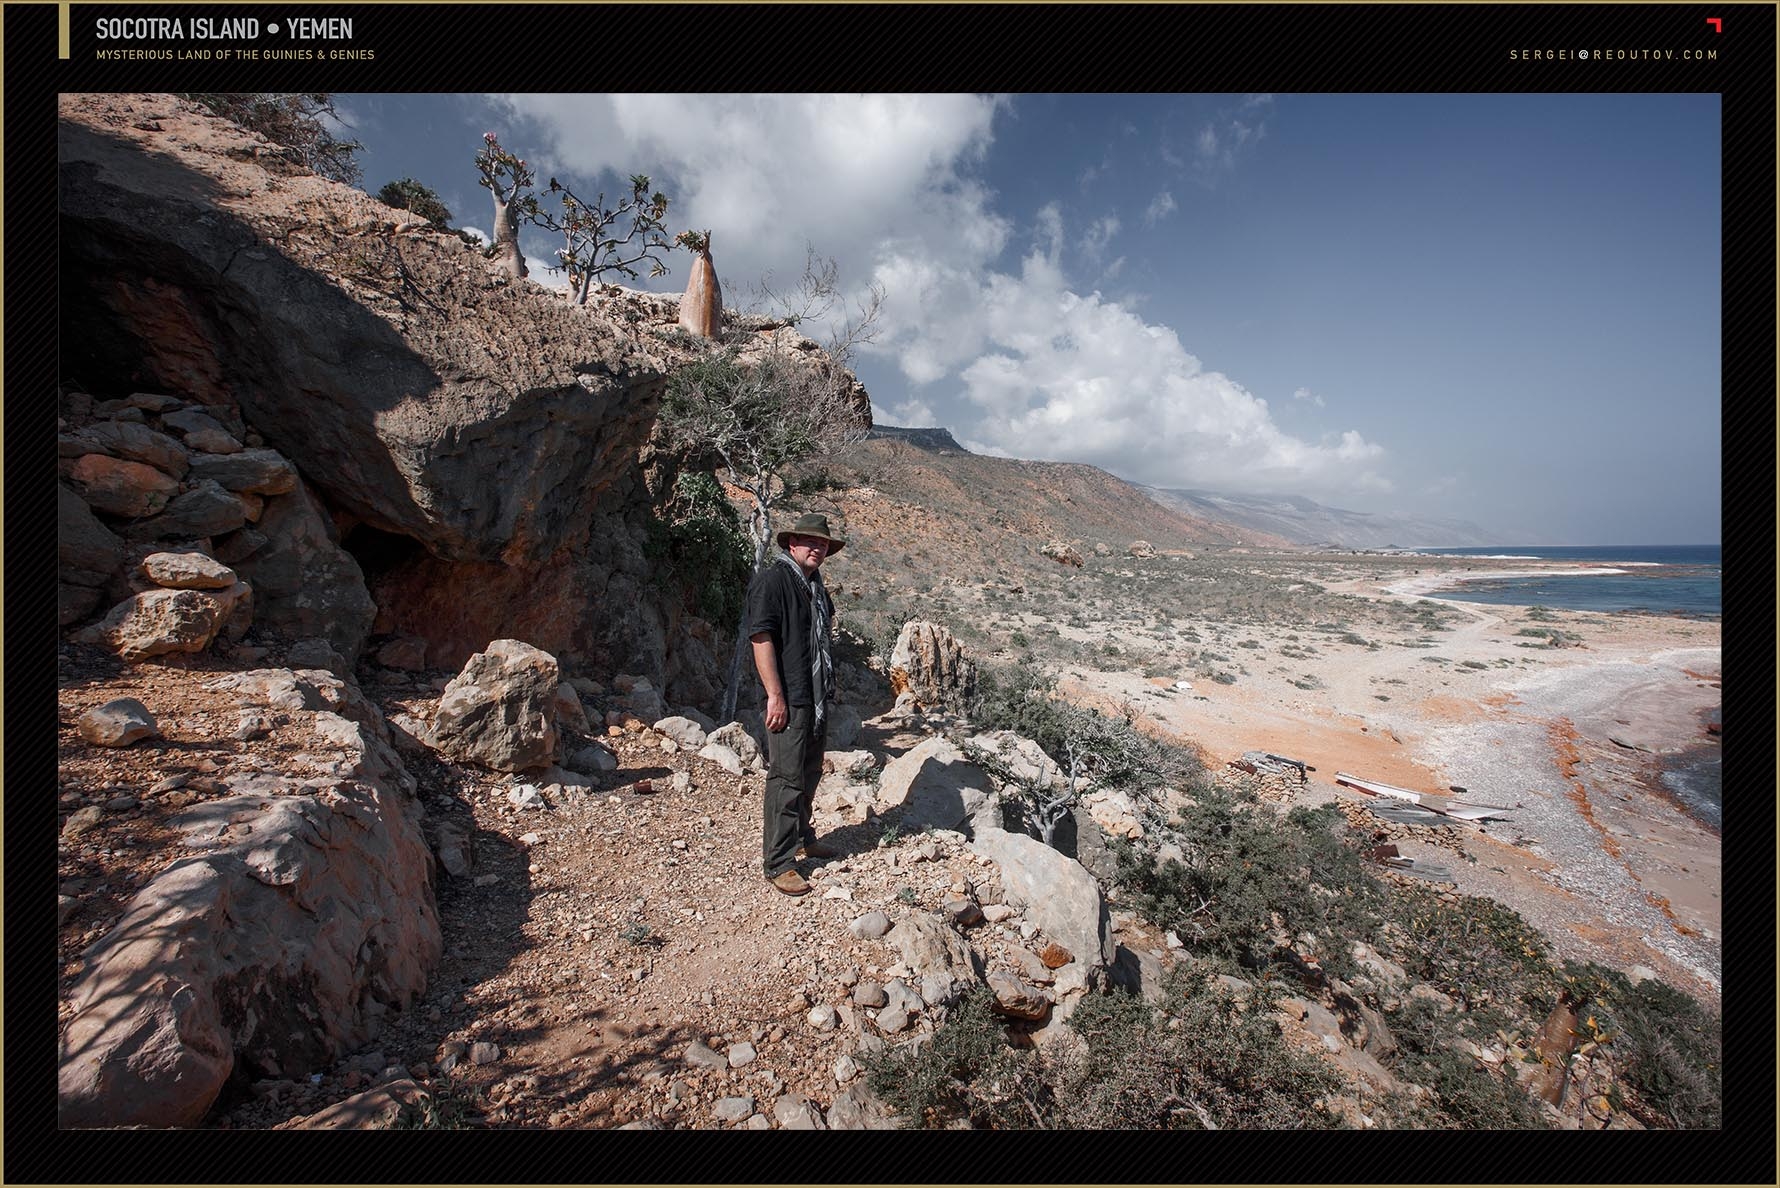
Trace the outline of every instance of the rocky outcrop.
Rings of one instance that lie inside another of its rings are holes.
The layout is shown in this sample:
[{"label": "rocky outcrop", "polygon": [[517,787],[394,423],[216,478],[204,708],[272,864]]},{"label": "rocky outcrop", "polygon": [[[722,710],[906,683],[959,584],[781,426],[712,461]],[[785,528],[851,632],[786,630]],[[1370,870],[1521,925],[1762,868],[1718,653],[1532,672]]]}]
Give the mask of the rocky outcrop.
[{"label": "rocky outcrop", "polygon": [[299,484],[284,493],[267,497],[257,528],[266,542],[233,567],[255,588],[257,622],[294,637],[319,637],[327,640],[349,660],[357,658],[376,615],[358,562],[340,547],[333,522],[306,486]]},{"label": "rocky outcrop", "polygon": [[970,709],[975,696],[977,676],[976,664],[965,652],[951,631],[940,624],[922,620],[910,620],[903,625],[889,660],[889,677],[894,694],[911,692],[921,706],[964,712]]},{"label": "rocky outcrop", "polygon": [[905,829],[961,829],[967,833],[982,826],[999,826],[999,804],[986,773],[967,759],[962,751],[942,737],[932,737],[887,763],[879,780],[878,800],[879,810],[901,809],[900,819]]},{"label": "rocky outcrop", "polygon": [[124,550],[122,541],[99,521],[85,501],[66,485],[58,484],[58,611],[60,624],[65,626],[83,619],[99,605],[103,589],[123,565]]},{"label": "rocky outcrop", "polygon": [[1115,953],[1108,914],[1097,880],[1080,864],[1034,838],[997,829],[979,829],[970,848],[999,864],[1002,886],[1009,904],[1020,909],[1048,936],[1066,948],[1075,960],[1096,966],[1112,963]]},{"label": "rocky outcrop", "polygon": [[1053,539],[1045,543],[1040,550],[1042,555],[1063,565],[1079,568],[1086,564],[1079,551],[1066,541]]},{"label": "rocky outcrop", "polygon": [[196,804],[171,821],[185,853],[132,898],[122,919],[83,955],[84,970],[69,999],[74,1012],[60,1048],[59,1119],[63,1126],[181,1126],[199,1123],[230,1077],[300,1077],[376,1034],[385,1013],[408,1006],[423,987],[442,944],[431,888],[431,867],[407,776],[384,737],[377,712],[353,689],[326,673],[267,670],[223,678],[210,688],[307,724],[338,755],[330,775],[306,781],[266,772],[238,781],[234,794]]},{"label": "rocky outcrop", "polygon": [[[350,658],[359,645],[344,637],[374,602],[384,608],[376,630],[425,638],[432,666],[455,667],[495,638],[521,636],[579,666],[644,674],[676,703],[708,701],[719,687],[726,645],[694,611],[687,592],[663,584],[643,550],[654,505],[669,498],[674,470],[649,444],[666,375],[701,351],[677,328],[678,299],[611,289],[584,307],[500,270],[458,238],[353,189],[310,176],[265,170],[265,146],[252,135],[169,95],[66,95],[61,98],[59,206],[67,340],[83,344],[82,378],[94,386],[152,383],[198,404],[156,431],[192,456],[192,477],[244,497],[277,494],[298,475],[369,571],[370,597],[350,606],[301,608],[313,621],[337,617],[346,627],[280,626],[294,634],[325,634]],[[175,494],[151,474],[81,474],[138,515],[159,514]],[[823,367],[826,358],[790,327],[751,334],[743,361],[782,344],[789,356]],[[263,525],[214,542],[233,565],[255,548]],[[180,509],[187,531],[219,525],[223,504]],[[249,576],[264,599],[268,625],[282,624],[281,595]],[[88,469],[146,465],[101,454]]]},{"label": "rocky outcrop", "polygon": [[550,766],[557,746],[555,698],[560,676],[556,660],[547,653],[518,640],[501,639],[473,657],[444,690],[432,728],[438,748],[446,757],[500,771],[513,772]]}]

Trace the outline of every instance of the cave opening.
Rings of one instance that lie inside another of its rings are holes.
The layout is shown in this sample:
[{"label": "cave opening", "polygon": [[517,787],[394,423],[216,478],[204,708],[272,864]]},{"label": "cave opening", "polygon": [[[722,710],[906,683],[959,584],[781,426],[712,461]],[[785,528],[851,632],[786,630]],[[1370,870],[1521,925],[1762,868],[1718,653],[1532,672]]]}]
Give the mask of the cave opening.
[{"label": "cave opening", "polygon": [[421,542],[409,536],[380,529],[364,523],[357,523],[346,529],[341,535],[341,545],[358,563],[368,587],[375,588],[379,580],[400,566],[426,552]]}]

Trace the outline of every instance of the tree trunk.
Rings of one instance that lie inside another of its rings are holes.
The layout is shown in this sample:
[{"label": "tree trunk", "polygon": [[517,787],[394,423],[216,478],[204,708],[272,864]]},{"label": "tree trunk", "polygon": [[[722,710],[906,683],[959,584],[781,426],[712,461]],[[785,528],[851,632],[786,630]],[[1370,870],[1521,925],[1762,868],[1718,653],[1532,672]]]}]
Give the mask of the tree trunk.
[{"label": "tree trunk", "polygon": [[516,279],[522,279],[529,276],[523,253],[519,247],[517,218],[509,203],[505,201],[497,193],[493,195],[494,207],[493,243],[496,249],[495,259],[509,275]]},{"label": "tree trunk", "polygon": [[[736,641],[728,671],[719,717],[722,723],[733,721],[739,696],[739,689],[743,668],[743,659],[749,645],[745,630],[747,609],[745,604],[736,626]],[[757,495],[750,526],[755,545],[755,554],[750,576],[758,575],[766,562],[768,546],[771,540],[770,501],[761,501]]]},{"label": "tree trunk", "polygon": [[690,332],[708,338],[719,338],[722,331],[722,301],[720,288],[707,243],[706,247],[695,255],[690,271],[688,284],[680,303],[678,324]]}]

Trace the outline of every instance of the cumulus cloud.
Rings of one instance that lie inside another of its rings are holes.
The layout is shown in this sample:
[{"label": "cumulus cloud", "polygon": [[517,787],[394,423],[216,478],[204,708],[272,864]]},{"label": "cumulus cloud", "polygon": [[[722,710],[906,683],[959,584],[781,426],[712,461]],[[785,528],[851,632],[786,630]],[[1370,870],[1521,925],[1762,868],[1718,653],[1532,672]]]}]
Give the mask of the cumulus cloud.
[{"label": "cumulus cloud", "polygon": [[[1133,298],[1116,302],[1069,279],[1070,264],[1085,264],[1104,281],[1120,272],[1126,257],[1103,262],[1122,223],[1111,213],[1071,229],[1058,202],[1043,205],[1019,223],[1003,214],[980,174],[1001,99],[964,95],[647,95],[510,95],[489,97],[504,142],[538,163],[541,180],[559,172],[613,194],[631,172],[646,172],[671,199],[669,229],[709,228],[726,298],[745,306],[750,286],[769,272],[780,287],[794,282],[809,248],[836,259],[854,296],[875,281],[889,293],[879,336],[860,362],[898,370],[903,387],[867,378],[886,424],[946,425],[978,453],[1096,463],[1126,477],[1162,485],[1318,492],[1385,488],[1383,449],[1354,430],[1310,442],[1282,431],[1264,402],[1228,375],[1206,369],[1171,328],[1140,317]],[[1265,100],[1234,107],[1204,128],[1198,143],[1208,162],[1232,159],[1260,139]],[[1177,209],[1171,192],[1154,196],[1143,216],[1150,226]],[[686,256],[674,254],[674,276],[655,287],[673,289],[684,283]],[[526,240],[528,253],[556,245]]]},{"label": "cumulus cloud", "polygon": [[[770,273],[783,286],[800,273],[808,246],[839,263],[842,283],[857,297],[874,278],[889,289],[882,342],[913,374],[934,377],[970,354],[971,342],[945,332],[970,296],[969,278],[1000,254],[1012,229],[972,171],[989,146],[992,120],[1005,101],[976,95],[670,95],[506,94],[486,98],[513,128],[502,137],[513,148],[525,141],[544,181],[555,171],[605,180],[609,195],[633,172],[646,172],[671,199],[669,227],[711,228],[715,261],[728,299],[744,304],[751,286]],[[660,286],[683,284],[686,256],[671,259],[675,279]]]},{"label": "cumulus cloud", "polygon": [[1286,434],[1274,423],[1266,404],[1230,377],[1204,368],[1169,327],[1148,323],[1116,301],[1072,291],[1055,262],[1037,250],[1024,258],[1019,275],[990,275],[982,297],[988,349],[961,371],[964,399],[978,418],[968,433],[973,441],[995,443],[1018,457],[1085,461],[1154,485],[1203,485],[1252,490],[1291,488],[1338,489],[1389,482],[1373,469],[1385,452],[1354,429],[1313,443]]},{"label": "cumulus cloud", "polygon": [[1306,387],[1299,387],[1292,393],[1294,400],[1303,401],[1308,401],[1320,408],[1326,406],[1324,398],[1319,394],[1314,393]]},{"label": "cumulus cloud", "polygon": [[1144,214],[1144,222],[1146,227],[1152,227],[1177,209],[1177,202],[1169,191],[1161,191],[1151,201]]}]

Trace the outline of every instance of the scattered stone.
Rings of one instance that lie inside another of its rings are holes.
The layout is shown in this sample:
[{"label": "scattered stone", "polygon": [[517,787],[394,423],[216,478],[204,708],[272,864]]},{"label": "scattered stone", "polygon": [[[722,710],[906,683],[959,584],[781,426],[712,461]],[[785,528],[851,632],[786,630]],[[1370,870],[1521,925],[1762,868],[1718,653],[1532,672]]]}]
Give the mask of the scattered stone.
[{"label": "scattered stone", "polygon": [[107,800],[104,806],[107,812],[120,813],[129,811],[137,807],[139,802],[135,796],[123,795]]},{"label": "scattered stone", "polygon": [[756,1113],[747,1120],[746,1128],[752,1130],[768,1130],[772,1128],[772,1121],[763,1113]]},{"label": "scattered stone", "polygon": [[744,1041],[730,1046],[727,1050],[727,1062],[729,1067],[734,1068],[744,1067],[755,1060],[757,1055],[754,1045]]},{"label": "scattered stone", "polygon": [[1014,1018],[1036,1020],[1043,1018],[1050,1008],[1050,1001],[1042,989],[1028,985],[1010,972],[998,970],[990,973],[986,981],[995,999],[993,1006],[997,1012]]},{"label": "scattered stone", "polygon": [[683,716],[670,716],[655,722],[653,726],[654,730],[670,739],[683,749],[696,752],[705,745],[708,740],[707,732],[696,722]]},{"label": "scattered stone", "polygon": [[837,1025],[837,1016],[834,1008],[826,1003],[822,1003],[812,1008],[807,1015],[808,1023],[819,1032],[826,1032],[833,1031]]},{"label": "scattered stone", "polygon": [[96,805],[89,805],[74,812],[64,824],[60,835],[66,838],[79,836],[102,822],[104,815],[103,809]]},{"label": "scattered stone", "polygon": [[710,1069],[725,1069],[731,1066],[727,1058],[702,1042],[693,1041],[688,1046],[683,1058],[685,1062],[695,1067]]},{"label": "scattered stone", "polygon": [[1045,947],[1039,955],[1041,960],[1047,968],[1054,970],[1074,961],[1074,956],[1067,948],[1053,941]]},{"label": "scattered stone", "polygon": [[156,552],[146,556],[140,564],[140,573],[161,587],[180,589],[226,589],[237,580],[235,571],[201,552]]},{"label": "scattered stone", "polygon": [[961,899],[947,902],[942,907],[942,911],[957,927],[969,927],[983,921],[984,915],[980,907],[974,900]]},{"label": "scattered stone", "polygon": [[755,1099],[751,1096],[732,1096],[719,1099],[713,1108],[713,1116],[721,1121],[736,1123],[744,1121],[755,1113]]},{"label": "scattered stone", "polygon": [[124,747],[146,738],[158,737],[160,731],[155,718],[141,702],[132,698],[118,698],[88,710],[77,720],[77,728],[82,738],[95,745],[110,747]]},{"label": "scattered stone", "polygon": [[492,1063],[498,1060],[501,1055],[501,1049],[497,1044],[487,1041],[477,1041],[471,1045],[468,1054],[470,1062],[475,1065],[480,1066]]},{"label": "scattered stone", "polygon": [[881,1008],[887,1004],[887,997],[883,986],[877,982],[861,980],[854,988],[851,995],[853,1003],[866,1008]]},{"label": "scattered stone", "polygon": [[442,753],[455,760],[475,763],[493,770],[512,772],[549,766],[556,750],[555,693],[560,682],[557,661],[547,653],[518,640],[504,639],[491,642],[485,650],[472,656],[458,676],[447,682],[432,727]]},{"label": "scattered stone", "polygon": [[891,923],[887,915],[880,911],[873,911],[855,919],[849,926],[850,930],[856,937],[869,940],[884,936],[891,929]]},{"label": "scattered stone", "polygon": [[733,775],[740,776],[745,772],[741,757],[729,747],[714,741],[709,741],[696,752],[698,756],[711,762]]},{"label": "scattered stone", "polygon": [[800,1094],[795,1092],[787,1092],[773,1103],[773,1114],[780,1128],[788,1130],[827,1130],[826,1124],[819,1109]]},{"label": "scattered stone", "polygon": [[1000,923],[1007,920],[1017,913],[1006,904],[990,904],[982,907],[982,912],[985,919],[992,923]]},{"label": "scattered stone", "polygon": [[833,1071],[836,1082],[840,1084],[846,1084],[854,1079],[859,1075],[860,1069],[855,1059],[850,1054],[842,1054],[836,1059]]}]

